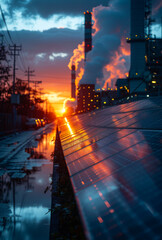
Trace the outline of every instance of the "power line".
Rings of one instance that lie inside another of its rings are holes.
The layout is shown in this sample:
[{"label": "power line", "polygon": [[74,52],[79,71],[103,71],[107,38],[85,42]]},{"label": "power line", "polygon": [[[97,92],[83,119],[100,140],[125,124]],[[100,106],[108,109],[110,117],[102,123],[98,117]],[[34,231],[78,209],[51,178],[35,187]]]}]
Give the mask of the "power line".
[{"label": "power line", "polygon": [[[27,66],[25,62],[24,53],[22,50],[20,53],[20,57],[22,65],[24,69],[25,72],[27,70]],[[17,32],[16,30],[15,32],[15,37],[17,41],[18,39],[18,42],[22,42],[20,38],[20,36]]]},{"label": "power line", "polygon": [[12,44],[14,44],[12,38],[8,29],[7,24],[5,18],[5,17],[2,10],[1,5],[0,6],[0,7],[2,18],[5,24],[9,38]]},{"label": "power line", "polygon": [[[23,72],[27,69],[26,66],[24,59],[24,57],[23,53],[21,54],[20,52],[19,65],[20,68],[22,72],[23,70]],[[7,33],[11,42],[13,43],[13,41],[10,33],[8,29],[4,14],[2,10],[1,5],[0,7],[2,18],[7,30]],[[5,34],[5,31],[3,31],[3,33],[4,39],[7,45],[9,45],[8,39],[7,38]],[[0,23],[1,27],[2,29],[2,26]]]}]

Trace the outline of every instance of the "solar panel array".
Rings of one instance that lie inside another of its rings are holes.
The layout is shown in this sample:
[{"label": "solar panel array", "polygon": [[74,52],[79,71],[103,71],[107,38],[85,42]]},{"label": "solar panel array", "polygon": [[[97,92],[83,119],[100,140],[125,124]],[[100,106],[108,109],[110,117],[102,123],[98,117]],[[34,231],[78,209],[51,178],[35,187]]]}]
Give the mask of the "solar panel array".
[{"label": "solar panel array", "polygon": [[65,157],[78,205],[85,228],[87,239],[141,239],[159,239],[162,235],[162,220],[161,216],[162,210],[162,195],[161,186],[162,179],[161,170],[162,150],[161,146],[162,140],[162,97],[155,97],[157,98],[147,99],[120,105],[89,113],[63,119],[59,124],[61,141]]}]

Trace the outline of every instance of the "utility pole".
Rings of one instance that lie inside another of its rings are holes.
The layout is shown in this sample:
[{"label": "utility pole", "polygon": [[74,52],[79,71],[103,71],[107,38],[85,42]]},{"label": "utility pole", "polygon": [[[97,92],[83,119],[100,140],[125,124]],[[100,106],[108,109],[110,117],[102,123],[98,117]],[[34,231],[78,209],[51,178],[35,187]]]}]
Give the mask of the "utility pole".
[{"label": "utility pole", "polygon": [[16,129],[16,123],[17,117],[16,104],[19,104],[19,96],[17,95],[15,95],[15,87],[16,71],[16,56],[19,56],[19,52],[20,52],[22,48],[21,46],[17,46],[15,43],[13,46],[9,46],[10,53],[11,57],[12,55],[14,59],[13,60],[13,93],[11,97],[11,102],[13,105],[13,127],[15,131]]},{"label": "utility pole", "polygon": [[42,81],[34,81],[31,83],[34,83],[35,87],[35,97],[36,95],[36,91],[37,85],[42,83]]},{"label": "utility pole", "polygon": [[30,70],[29,66],[27,71],[25,71],[25,76],[27,76],[28,86],[29,100],[30,102],[30,77],[32,76],[36,76],[32,74],[34,73],[34,70]]},{"label": "utility pole", "polygon": [[21,46],[17,46],[15,43],[13,46],[9,46],[9,48],[10,52],[11,50],[10,55],[14,57],[13,64],[13,94],[15,94],[15,86],[16,72],[16,56],[19,56],[19,52],[23,49],[22,48]]}]

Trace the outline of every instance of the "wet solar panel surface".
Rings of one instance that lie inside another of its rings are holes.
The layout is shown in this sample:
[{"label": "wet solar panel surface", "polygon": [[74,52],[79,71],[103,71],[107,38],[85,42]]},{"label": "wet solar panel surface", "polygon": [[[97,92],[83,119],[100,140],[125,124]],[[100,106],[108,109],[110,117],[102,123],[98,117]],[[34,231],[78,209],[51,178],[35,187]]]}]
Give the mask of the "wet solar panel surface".
[{"label": "wet solar panel surface", "polygon": [[162,105],[162,97],[155,97],[112,107],[94,112],[76,116],[65,118],[59,123],[60,135],[63,149],[70,176],[84,224],[86,233],[88,239],[124,239],[122,240],[131,239],[161,239],[162,235],[162,192],[161,188],[162,182],[161,165],[162,157]]}]

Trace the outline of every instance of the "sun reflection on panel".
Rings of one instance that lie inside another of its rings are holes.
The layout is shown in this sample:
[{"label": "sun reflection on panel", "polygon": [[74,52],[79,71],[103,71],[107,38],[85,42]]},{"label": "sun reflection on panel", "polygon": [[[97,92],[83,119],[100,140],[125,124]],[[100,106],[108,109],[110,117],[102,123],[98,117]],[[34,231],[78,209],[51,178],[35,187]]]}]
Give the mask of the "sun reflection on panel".
[{"label": "sun reflection on panel", "polygon": [[64,118],[66,122],[66,123],[71,135],[74,137],[75,135],[66,117]]}]

